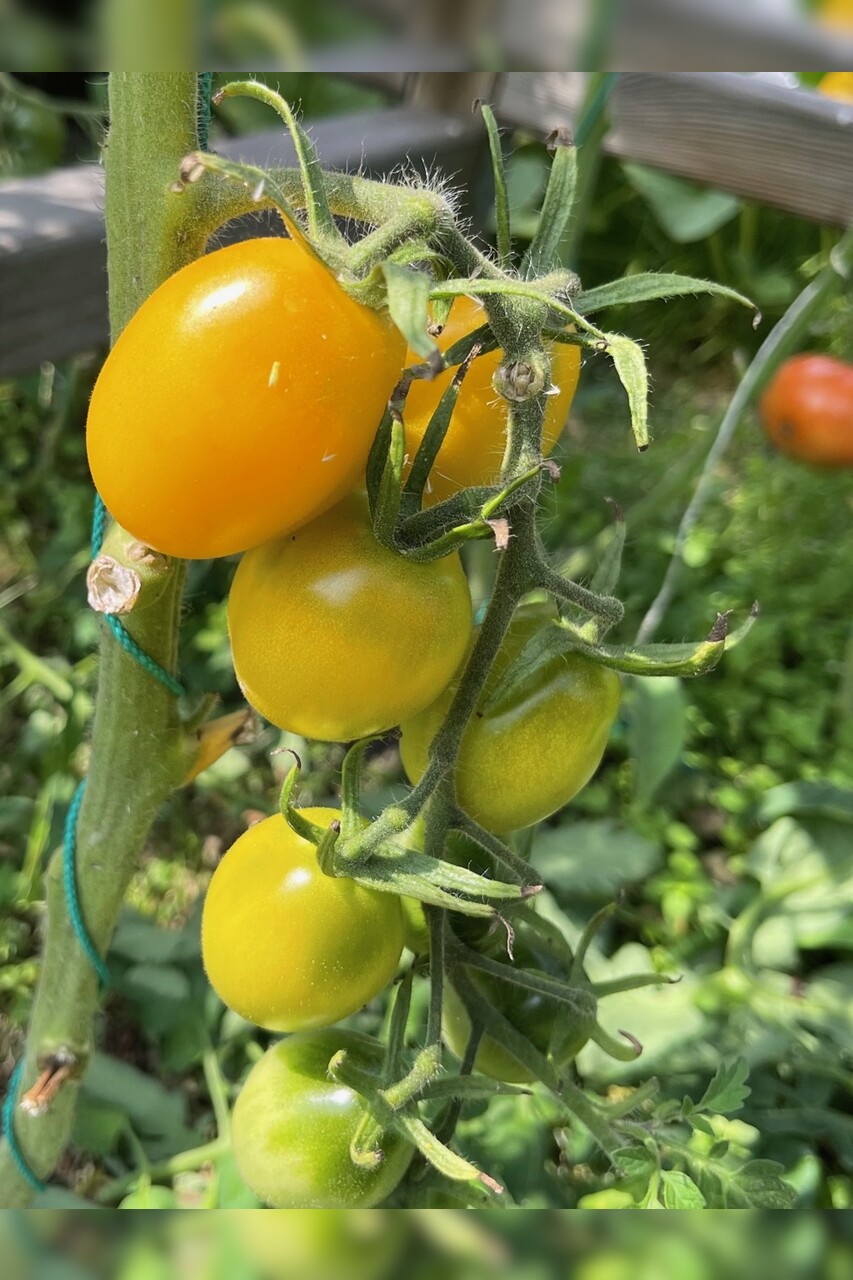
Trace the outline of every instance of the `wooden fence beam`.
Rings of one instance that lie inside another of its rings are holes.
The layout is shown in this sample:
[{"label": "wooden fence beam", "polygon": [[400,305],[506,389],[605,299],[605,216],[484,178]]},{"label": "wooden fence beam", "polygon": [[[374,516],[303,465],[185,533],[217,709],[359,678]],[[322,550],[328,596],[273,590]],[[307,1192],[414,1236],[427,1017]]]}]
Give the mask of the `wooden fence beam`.
[{"label": "wooden fence beam", "polygon": [[[108,336],[105,246],[103,220],[103,173],[98,165],[84,165],[55,170],[42,176],[0,182],[0,377],[29,371],[45,360],[56,361],[105,344]],[[323,162],[328,168],[382,174],[409,157],[417,164],[436,165],[449,174],[464,169],[482,144],[482,125],[476,117],[443,114],[408,105],[319,120],[310,128]],[[262,165],[293,165],[294,151],[282,129],[216,144],[220,153]],[[221,240],[257,233],[256,220],[228,232]]]},{"label": "wooden fence beam", "polygon": [[[605,142],[605,149],[621,158],[643,163],[823,222],[843,226],[853,222],[853,104],[836,101],[812,91],[782,86],[759,77],[726,72],[622,72],[608,104],[612,126]],[[504,122],[531,128],[539,134],[571,122],[583,94],[584,74],[579,72],[540,73],[520,72],[503,75],[496,109]]]}]

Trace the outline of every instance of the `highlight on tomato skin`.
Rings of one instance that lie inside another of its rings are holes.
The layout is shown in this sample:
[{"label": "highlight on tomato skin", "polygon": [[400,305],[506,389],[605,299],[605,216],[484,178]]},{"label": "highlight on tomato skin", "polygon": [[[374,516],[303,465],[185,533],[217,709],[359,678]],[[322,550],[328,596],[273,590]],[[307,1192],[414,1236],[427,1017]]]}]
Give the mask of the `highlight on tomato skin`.
[{"label": "highlight on tomato skin", "polygon": [[[315,846],[291,829],[279,813],[250,826],[228,850],[214,872],[204,902],[202,918],[202,959],[210,983],[225,1004],[249,1021],[274,1032],[296,1032],[330,1025],[358,1011],[386,987],[396,973],[404,942],[404,918],[399,896],[363,887],[350,878],[325,875],[318,865]],[[324,830],[341,817],[336,809],[310,808],[303,811],[306,819]]]},{"label": "highlight on tomato skin", "polygon": [[826,468],[844,468],[853,466],[853,366],[828,355],[800,354],[784,362],[776,372],[761,398],[760,415],[767,436],[779,451],[791,458]]},{"label": "highlight on tomato skin", "polygon": [[232,1147],[237,1166],[247,1185],[267,1204],[278,1209],[336,1209],[371,1208],[385,1201],[402,1179],[412,1159],[413,1147],[396,1134],[385,1134],[382,1143],[383,1161],[369,1169],[354,1165],[350,1157],[350,1145],[364,1113],[364,1102],[353,1090],[336,1082],[328,1073],[328,1063],[342,1049],[354,1067],[375,1071],[381,1066],[385,1052],[381,1043],[357,1032],[332,1028],[290,1036],[272,1046],[251,1070],[237,1098],[232,1117]]},{"label": "highlight on tomato skin", "polygon": [[229,597],[228,620],[235,673],[248,702],[264,717],[283,729],[315,740],[348,741],[386,731],[431,703],[453,678],[466,653],[472,626],[472,607],[466,578],[457,552],[431,562],[415,563],[382,546],[374,536],[365,496],[354,494],[313,522],[284,537],[247,552],[238,565]]},{"label": "highlight on tomato skin", "polygon": [[148,297],[120,335],[97,378],[87,419],[87,448],[93,480],[112,516],[134,537],[164,554],[185,558],[209,558],[243,551],[312,520],[362,483],[368,453],[389,396],[402,370],[406,343],[386,313],[378,313],[350,298],[320,261],[287,237],[264,237],[220,248],[179,270]]},{"label": "highlight on tomato skin", "polygon": [[[504,355],[498,349],[476,357],[465,375],[448,429],[428,479],[423,501],[428,507],[451,496],[463,488],[497,482],[506,444],[506,405],[491,383]],[[580,347],[562,343],[553,343],[550,352],[552,362],[551,379],[559,391],[547,397],[543,426],[543,455],[549,456],[566,422],[579,378],[581,359]],[[408,460],[413,460],[435,408],[457,370],[449,369],[432,380],[416,379],[409,389],[403,413]],[[436,340],[442,353],[487,322],[487,315],[480,301],[463,295],[455,300],[446,325]],[[421,358],[409,347],[406,356],[406,367],[421,363]]]}]

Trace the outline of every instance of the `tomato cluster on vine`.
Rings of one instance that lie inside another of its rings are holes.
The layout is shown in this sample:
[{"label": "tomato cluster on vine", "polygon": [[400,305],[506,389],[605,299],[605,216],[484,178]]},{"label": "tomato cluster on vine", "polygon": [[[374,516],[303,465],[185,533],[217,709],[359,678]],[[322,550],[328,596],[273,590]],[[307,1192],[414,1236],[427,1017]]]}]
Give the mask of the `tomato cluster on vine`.
[{"label": "tomato cluster on vine", "polygon": [[[307,738],[346,743],[402,727],[402,759],[412,784],[422,776],[476,636],[466,576],[458,552],[422,561],[407,558],[377,540],[364,490],[365,468],[382,412],[407,363],[418,360],[387,315],[353,299],[304,243],[269,237],[215,251],[177,273],[149,297],[118,339],[95,386],[87,424],[92,475],[110,513],[140,542],[170,557],[203,558],[241,553],[228,602],[228,625],[236,677],[250,705],[274,725]],[[232,1117],[234,1154],[248,1184],[270,1205],[300,1208],[370,1206],[386,1198],[406,1172],[414,1147],[398,1135],[389,1135],[377,1166],[356,1165],[348,1155],[366,1110],[356,1090],[328,1076],[329,1059],[342,1049],[362,1072],[378,1072],[384,1050],[376,1041],[331,1027],[380,995],[397,973],[405,947],[429,951],[422,905],[392,888],[376,889],[320,864],[316,846],[278,814],[252,825],[225,854],[210,882],[202,918],[203,961],[211,984],[226,1005],[259,1028],[286,1035],[251,1069]],[[557,656],[537,669],[536,679],[494,708],[485,706],[500,679],[545,622],[535,610],[513,620],[462,743],[455,774],[457,803],[488,832],[507,833],[539,821],[567,803],[596,771],[619,704],[619,677],[582,653]],[[503,353],[490,351],[473,362],[423,496],[427,507],[464,489],[498,482],[505,445],[505,413],[492,382]],[[544,409],[543,452],[550,452],[568,412],[579,374],[579,347],[555,344],[552,354],[553,393]],[[520,999],[506,1014],[544,1055],[557,1037],[561,1063],[578,1050],[552,1010],[543,1024],[537,999]],[[409,460],[418,448],[451,374],[411,386],[403,423]],[[482,304],[461,296],[438,340],[444,351],[486,322]],[[487,1036],[476,1059],[477,1069],[503,1079],[528,1079],[523,1068]],[[446,1044],[461,1058],[467,1033],[465,1008],[448,985],[444,1026]],[[341,814],[332,809],[308,809],[299,816],[316,831],[334,833]],[[314,1128],[310,1160],[299,1162],[305,1125]],[[484,978],[477,988],[500,1003],[495,983]]]}]

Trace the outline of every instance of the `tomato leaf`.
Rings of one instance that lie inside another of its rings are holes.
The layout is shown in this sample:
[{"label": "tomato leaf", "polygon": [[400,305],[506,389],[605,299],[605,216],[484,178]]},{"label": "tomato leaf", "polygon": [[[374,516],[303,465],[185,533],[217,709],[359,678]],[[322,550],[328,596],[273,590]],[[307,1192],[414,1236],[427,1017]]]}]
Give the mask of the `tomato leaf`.
[{"label": "tomato leaf", "polygon": [[645,358],[639,344],[624,336],[616,334],[605,334],[607,349],[628,397],[633,431],[638,450],[645,451],[651,442],[648,431],[648,373]]},{"label": "tomato leaf", "polygon": [[743,624],[733,632],[728,631],[728,614],[720,614],[706,639],[702,641],[675,644],[655,643],[644,645],[612,646],[587,644],[574,633],[573,647],[581,649],[601,663],[627,674],[642,676],[667,676],[694,677],[708,673],[716,667],[724,652],[741,643],[751,629],[758,615],[757,606],[753,606],[753,610]]},{"label": "tomato leaf", "polygon": [[680,759],[686,738],[686,701],[680,681],[672,677],[650,680],[639,679],[633,682],[631,713],[628,735],[629,748],[633,767],[634,800],[641,806],[647,804]]},{"label": "tomato leaf", "polygon": [[376,855],[352,868],[352,878],[359,883],[378,890],[417,898],[421,901],[469,915],[491,917],[496,912],[489,900],[519,900],[530,895],[531,888],[491,879],[450,863],[411,850],[399,851],[389,855]]},{"label": "tomato leaf", "polygon": [[640,1178],[649,1179],[658,1167],[656,1157],[652,1150],[639,1144],[617,1149],[612,1155],[612,1162],[621,1175],[626,1178]]},{"label": "tomato leaf", "polygon": [[783,816],[817,814],[848,822],[853,821],[853,790],[844,789],[829,782],[822,781],[800,781],[781,784],[768,791],[761,797],[755,812],[756,820],[763,826],[768,826]]},{"label": "tomato leaf", "polygon": [[574,652],[582,652],[604,666],[628,674],[651,677],[676,676],[691,677],[707,673],[716,666],[726,648],[740,639],[751,624],[751,619],[727,640],[725,618],[721,615],[706,640],[692,643],[613,646],[586,642],[576,625],[546,624],[533,633],[478,708],[485,714],[495,714],[513,702],[537,676],[542,667],[555,658]]},{"label": "tomato leaf", "polygon": [[[414,458],[404,491],[412,508],[407,514],[413,514],[420,509],[422,497],[428,482],[429,474],[444,441],[458,397],[461,379],[455,376],[443,394],[430,419]],[[463,364],[459,370],[463,370],[468,367]]]},{"label": "tomato leaf", "polygon": [[478,355],[483,355],[498,348],[498,343],[489,324],[484,324],[451,345],[444,353],[443,359],[446,367],[451,367],[461,364],[468,356],[475,345],[479,348]]},{"label": "tomato leaf", "polygon": [[796,1205],[797,1194],[793,1186],[783,1180],[784,1167],[776,1162],[768,1160],[752,1160],[737,1171],[725,1186],[726,1207],[739,1208],[789,1209]]},{"label": "tomato leaf", "polygon": [[395,548],[397,526],[402,500],[402,474],[405,457],[405,444],[404,427],[401,418],[392,417],[387,452],[374,500],[371,504],[371,516],[374,532],[378,541],[389,548]]},{"label": "tomato leaf", "polygon": [[690,677],[705,674],[715,668],[725,649],[724,639],[674,644],[661,643],[638,646],[589,646],[588,652],[604,665],[628,674],[644,677]]},{"label": "tomato leaf", "polygon": [[504,267],[508,266],[511,254],[510,221],[507,183],[499,132],[492,108],[486,104],[481,104],[481,113],[486,127],[492,163],[493,178],[495,193],[495,214],[496,244],[499,264]]},{"label": "tomato leaf", "polygon": [[498,713],[513,702],[536,676],[543,666],[555,657],[562,656],[579,646],[576,638],[557,624],[545,624],[531,635],[487,695],[479,703],[479,711],[485,715]]},{"label": "tomato leaf", "polygon": [[307,238],[296,213],[273,174],[267,170],[251,164],[233,161],[212,152],[193,152],[183,161],[181,176],[184,181],[195,182],[207,171],[240,183],[252,192],[252,199],[260,208],[272,203],[282,217],[290,237],[299,243],[306,252],[319,259],[320,255]]},{"label": "tomato leaf", "polygon": [[554,153],[536,232],[521,265],[520,273],[522,277],[541,274],[555,265],[559,246],[573,209],[577,182],[577,150],[569,134],[558,129],[551,137]]},{"label": "tomato leaf", "polygon": [[706,1208],[706,1200],[700,1189],[689,1175],[680,1171],[665,1171],[662,1175],[664,1208],[668,1209],[687,1210]]},{"label": "tomato leaf", "polygon": [[365,482],[370,510],[372,518],[375,511],[391,445],[392,435],[392,417],[389,409],[384,414],[375,434],[366,465]]},{"label": "tomato leaf", "polygon": [[623,163],[622,170],[628,181],[646,201],[665,233],[677,244],[686,244],[705,239],[733,219],[744,205],[740,198],[729,193],[707,188],[676,176],[637,163]]},{"label": "tomato leaf", "polygon": [[290,768],[283,781],[279,801],[279,809],[289,827],[298,835],[316,845],[320,844],[325,833],[324,829],[303,816],[293,803],[293,797],[300,774],[301,764],[297,756],[297,762]]},{"label": "tomato leaf", "polygon": [[430,292],[433,285],[432,279],[424,272],[413,270],[392,262],[382,264],[386,284],[388,308],[392,319],[413,350],[426,360],[434,357],[438,351],[437,344],[428,332]]},{"label": "tomato leaf", "polygon": [[456,1099],[473,1100],[488,1099],[499,1094],[508,1095],[530,1095],[530,1089],[478,1075],[458,1076],[441,1076],[429,1082],[419,1093],[420,1100],[439,1101]]},{"label": "tomato leaf", "polygon": [[581,293],[573,300],[573,304],[582,315],[591,314],[613,306],[627,305],[639,302],[687,295],[708,294],[721,295],[741,304],[754,309],[754,305],[747,297],[732,289],[711,281],[670,273],[643,272],[628,276]]},{"label": "tomato leaf", "polygon": [[117,1105],[110,1105],[89,1097],[85,1092],[81,1095],[74,1121],[73,1140],[80,1149],[92,1155],[104,1157],[113,1153],[127,1132],[128,1122],[125,1110]]},{"label": "tomato leaf", "polygon": [[110,946],[110,951],[126,960],[142,964],[161,965],[196,960],[200,955],[200,934],[198,917],[194,915],[191,923],[180,929],[164,929],[127,907],[123,912]]},{"label": "tomato leaf", "polygon": [[594,1024],[597,1007],[597,1000],[589,987],[574,986],[546,974],[525,970],[496,961],[478,953],[470,952],[466,955],[465,963],[498,979],[532,994],[556,1001],[569,1007],[579,1021],[591,1020]]},{"label": "tomato leaf", "polygon": [[98,1107],[121,1111],[155,1159],[192,1146],[195,1136],[185,1123],[187,1111],[186,1100],[179,1092],[169,1089],[159,1081],[133,1066],[98,1051],[92,1058],[82,1087],[83,1095]]},{"label": "tomato leaf", "polygon": [[724,1114],[734,1112],[741,1109],[751,1090],[745,1083],[750,1070],[745,1059],[738,1058],[732,1062],[719,1066],[701,1099],[696,1105],[696,1110]]},{"label": "tomato leaf", "polygon": [[618,583],[621,567],[622,557],[627,531],[622,510],[613,503],[615,513],[615,521],[603,555],[590,584],[590,589],[598,595],[612,595]]}]

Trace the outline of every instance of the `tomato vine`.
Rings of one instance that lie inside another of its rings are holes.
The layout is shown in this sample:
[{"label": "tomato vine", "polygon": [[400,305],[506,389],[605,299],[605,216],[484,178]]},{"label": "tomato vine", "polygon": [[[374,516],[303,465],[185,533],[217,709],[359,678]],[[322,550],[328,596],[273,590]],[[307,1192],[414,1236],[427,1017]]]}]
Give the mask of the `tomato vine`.
[{"label": "tomato vine", "polygon": [[[637,1043],[613,1041],[595,1021],[595,992],[584,975],[584,954],[598,921],[593,922],[572,953],[562,952],[554,973],[511,964],[513,930],[549,944],[548,924],[528,904],[540,887],[531,868],[507,842],[465,810],[454,780],[461,747],[481,699],[514,697],[555,658],[598,664],[609,682],[613,671],[700,674],[718,661],[727,643],[725,620],[717,620],[707,640],[689,645],[618,646],[606,639],[623,614],[616,592],[619,556],[610,557],[589,586],[573,581],[550,565],[537,530],[537,504],[555,474],[543,456],[543,431],[554,364],[563,360],[558,344],[608,353],[625,385],[637,448],[648,447],[646,368],[637,344],[596,327],[589,315],[627,298],[624,280],[585,295],[575,273],[560,268],[557,251],[571,215],[578,157],[569,137],[553,136],[554,164],[539,226],[520,272],[482,250],[462,232],[451,200],[439,191],[326,173],[288,104],[253,81],[228,85],[222,94],[249,94],[276,108],[295,141],[298,163],[294,170],[265,171],[198,150],[195,78],[181,73],[114,73],[111,79],[111,131],[106,163],[111,316],[116,349],[145,298],[201,255],[211,234],[233,217],[264,206],[279,211],[292,240],[364,308],[386,309],[419,362],[399,380],[366,461],[368,511],[377,547],[425,575],[467,542],[487,539],[499,557],[494,592],[418,779],[408,794],[365,826],[358,806],[365,741],[353,745],[343,766],[341,820],[323,828],[293,804],[298,764],[286,779],[281,808],[294,833],[316,845],[320,874],[351,878],[361,890],[423,901],[429,930],[430,994],[425,1043],[413,1052],[405,1042],[411,979],[401,982],[379,1068],[367,1070],[343,1039],[326,1064],[334,1082],[359,1101],[346,1155],[356,1172],[379,1167],[388,1149],[402,1150],[400,1176],[414,1147],[440,1174],[495,1196],[502,1189],[450,1147],[461,1102],[515,1088],[472,1073],[482,1034],[502,1044],[615,1157],[621,1142],[607,1115],[562,1076],[560,1055],[532,1042],[485,997],[480,975],[570,1011],[590,1037],[619,1059],[636,1056]],[[80,905],[96,948],[106,953],[136,857],[154,813],[168,794],[209,761],[211,740],[227,748],[232,730],[211,733],[207,703],[188,713],[109,632],[104,637],[91,771],[77,831]],[[59,866],[49,872],[48,930],[41,982],[30,1029],[22,1082],[25,1093],[13,1121],[23,1155],[39,1178],[53,1170],[70,1132],[77,1089],[92,1053],[98,979],[69,921]],[[184,567],[112,526],[92,590],[110,597],[104,612],[123,612],[133,641],[167,672],[174,674]],[[506,445],[498,475],[424,506],[426,480],[447,436],[454,405],[477,354],[490,345],[500,351],[492,386],[506,404]],[[446,368],[459,368],[427,425],[408,471],[405,466],[405,404],[412,385]],[[531,633],[489,689],[489,678],[518,608],[532,593],[552,597],[555,612]],[[445,981],[462,1001],[470,1029],[460,1074],[441,1074]],[[441,353],[428,325],[460,296],[477,298],[486,322]],[[6,1149],[0,1157],[0,1185],[6,1205],[26,1204],[32,1193]],[[717,286],[665,277],[636,282],[635,296],[665,296]],[[480,870],[456,863],[447,855],[459,835],[485,860]],[[504,922],[505,960],[487,954],[483,931]],[[339,216],[373,228],[351,246],[338,227]],[[505,204],[496,129],[489,127],[500,205]],[[641,974],[607,984],[613,992],[649,979]],[[103,848],[110,848],[109,873],[103,874]]]}]

